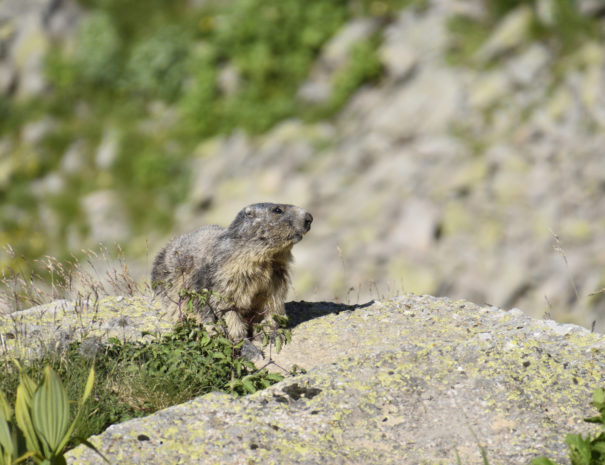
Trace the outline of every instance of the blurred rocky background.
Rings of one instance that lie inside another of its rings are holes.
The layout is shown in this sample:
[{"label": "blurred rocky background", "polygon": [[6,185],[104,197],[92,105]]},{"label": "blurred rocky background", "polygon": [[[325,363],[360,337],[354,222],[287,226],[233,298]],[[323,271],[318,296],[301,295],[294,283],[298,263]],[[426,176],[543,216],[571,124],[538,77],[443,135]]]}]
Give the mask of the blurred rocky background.
[{"label": "blurred rocky background", "polygon": [[352,303],[410,292],[458,297],[505,308],[518,307],[530,314],[605,330],[605,6],[597,0],[476,1],[430,0],[229,0],[0,0],[0,247],[0,264],[5,280],[4,308],[25,307],[35,302],[15,300],[9,278],[15,274],[54,285],[50,255],[66,265],[103,242],[109,251],[119,250],[136,278],[146,280],[154,253],[172,236],[207,223],[228,224],[242,206],[258,201],[292,202],[311,211],[315,218],[311,233],[295,248],[296,263],[290,299],[337,300]]}]

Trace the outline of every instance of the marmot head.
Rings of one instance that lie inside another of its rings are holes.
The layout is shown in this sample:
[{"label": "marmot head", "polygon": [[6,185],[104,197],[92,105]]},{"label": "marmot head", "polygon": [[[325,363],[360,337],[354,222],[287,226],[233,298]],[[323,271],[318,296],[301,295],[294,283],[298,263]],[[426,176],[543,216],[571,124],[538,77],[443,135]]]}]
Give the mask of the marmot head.
[{"label": "marmot head", "polygon": [[282,249],[287,248],[300,241],[309,230],[313,219],[312,215],[301,208],[293,205],[268,203],[258,203],[243,208],[239,213],[226,231],[230,237],[263,244],[268,249]]}]

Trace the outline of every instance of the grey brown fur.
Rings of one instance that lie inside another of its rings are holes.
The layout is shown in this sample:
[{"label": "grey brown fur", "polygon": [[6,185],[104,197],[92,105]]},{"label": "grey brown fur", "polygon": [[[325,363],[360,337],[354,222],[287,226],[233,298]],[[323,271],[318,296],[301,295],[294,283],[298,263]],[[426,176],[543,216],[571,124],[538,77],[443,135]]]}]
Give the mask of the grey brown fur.
[{"label": "grey brown fur", "polygon": [[231,224],[226,229],[216,225],[206,226],[174,239],[155,256],[151,276],[152,286],[156,292],[164,297],[176,317],[185,313],[182,290],[197,291],[208,290],[212,292],[205,305],[195,305],[193,315],[200,323],[212,323],[221,317],[225,319],[228,335],[234,342],[249,336],[253,324],[266,321],[273,324],[273,315],[285,315],[284,303],[289,282],[289,266],[292,260],[291,248],[309,231],[313,217],[301,208],[292,205],[260,203],[247,206],[239,212]]}]

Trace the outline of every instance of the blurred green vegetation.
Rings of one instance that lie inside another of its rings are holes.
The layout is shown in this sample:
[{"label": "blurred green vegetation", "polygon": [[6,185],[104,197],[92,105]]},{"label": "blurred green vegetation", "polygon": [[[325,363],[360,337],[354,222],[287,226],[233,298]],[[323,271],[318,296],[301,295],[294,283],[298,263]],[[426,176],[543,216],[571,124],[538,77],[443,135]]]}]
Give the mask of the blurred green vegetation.
[{"label": "blurred green vegetation", "polygon": [[[423,4],[424,0],[282,0],[276,3],[257,0],[208,1],[194,8],[188,0],[78,0],[88,13],[80,24],[72,45],[52,47],[47,57],[46,76],[52,87],[47,94],[29,101],[17,101],[0,96],[0,136],[12,143],[13,154],[5,183],[0,175],[0,245],[10,243],[18,253],[33,259],[49,252],[61,258],[73,252],[65,241],[69,228],[86,234],[86,217],[80,204],[82,196],[99,189],[112,189],[123,201],[136,236],[150,230],[169,231],[175,206],[185,201],[189,183],[188,156],[202,139],[241,128],[254,134],[266,131],[279,121],[293,116],[310,120],[332,116],[361,84],[380,78],[381,70],[376,51],[381,39],[379,34],[353,48],[347,68],[336,75],[332,100],[318,108],[304,106],[295,95],[323,46],[347,20],[359,16],[374,16],[387,23],[406,4]],[[62,160],[71,148],[76,147],[77,169],[62,171],[63,189],[36,196],[31,183],[61,169]],[[99,166],[96,153],[108,129],[118,133],[116,159],[107,166]],[[23,127],[51,116],[52,128],[40,141],[29,145],[22,140]],[[39,219],[41,201],[50,208],[59,226],[54,238]],[[230,71],[236,83],[228,92],[221,88],[220,75]],[[3,258],[1,265],[11,265],[10,258]]]}]

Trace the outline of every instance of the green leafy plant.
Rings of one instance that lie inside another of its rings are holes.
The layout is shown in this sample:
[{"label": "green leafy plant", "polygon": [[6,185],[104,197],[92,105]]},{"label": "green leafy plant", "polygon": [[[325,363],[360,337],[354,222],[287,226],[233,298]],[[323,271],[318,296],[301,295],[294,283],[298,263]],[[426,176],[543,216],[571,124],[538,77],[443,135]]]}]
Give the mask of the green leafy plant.
[{"label": "green leafy plant", "polygon": [[[62,465],[66,463],[63,453],[72,436],[83,411],[82,407],[90,395],[94,384],[94,368],[91,367],[82,397],[78,403],[78,409],[74,419],[70,422],[70,410],[67,394],[61,380],[49,365],[45,368],[42,382],[38,386],[18,365],[20,381],[17,391],[14,412],[10,407],[3,392],[0,390],[0,465],[9,465],[21,463],[31,458],[36,464],[51,465]],[[83,443],[101,455],[94,446],[85,439],[75,438],[78,443]]]},{"label": "green leafy plant", "polygon": [[180,28],[167,26],[158,30],[154,35],[139,42],[133,49],[125,71],[128,88],[134,93],[155,97],[159,96],[171,101],[178,93],[185,76],[185,61],[187,54],[187,40]]},{"label": "green leafy plant", "polygon": [[287,316],[273,315],[273,322],[265,322],[255,325],[254,331],[255,335],[255,338],[262,340],[262,346],[265,347],[274,345],[277,353],[279,353],[284,345],[291,341],[291,331],[286,327],[288,320]]},{"label": "green leafy plant", "polygon": [[119,64],[120,38],[110,16],[102,12],[94,12],[82,22],[78,32],[78,46],[74,60],[77,76],[93,85],[111,85],[119,76]]},{"label": "green leafy plant", "polygon": [[[602,431],[594,435],[588,435],[585,437],[580,434],[568,434],[565,439],[569,449],[569,457],[572,465],[605,465],[605,389],[599,388],[594,391],[592,405],[599,411],[599,415],[583,419],[590,423],[596,423],[602,425]],[[555,465],[557,463],[545,457],[540,457],[535,459],[530,463],[533,465]]]}]

